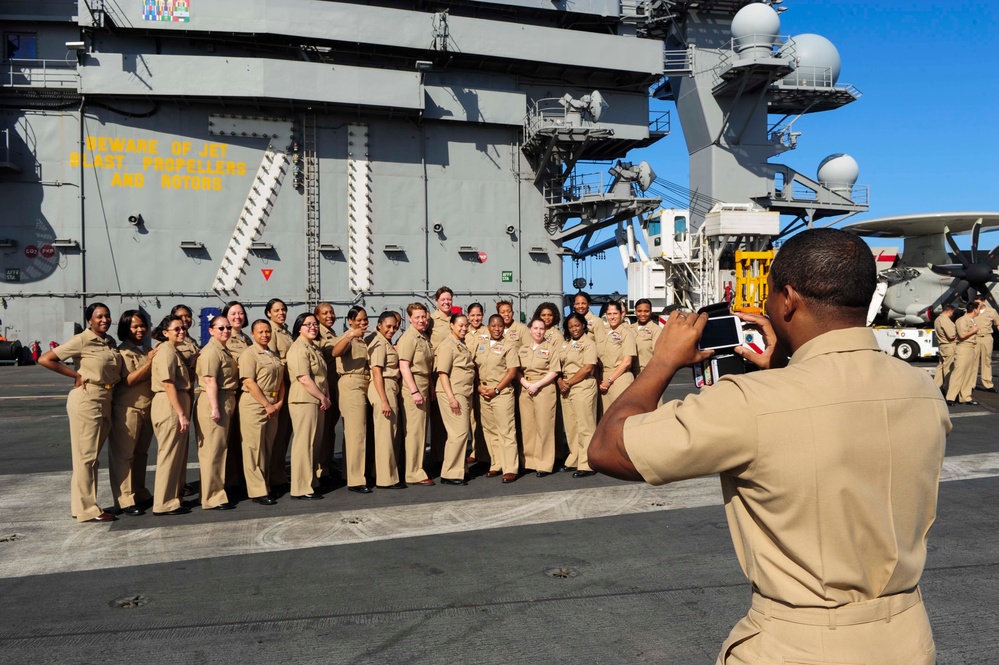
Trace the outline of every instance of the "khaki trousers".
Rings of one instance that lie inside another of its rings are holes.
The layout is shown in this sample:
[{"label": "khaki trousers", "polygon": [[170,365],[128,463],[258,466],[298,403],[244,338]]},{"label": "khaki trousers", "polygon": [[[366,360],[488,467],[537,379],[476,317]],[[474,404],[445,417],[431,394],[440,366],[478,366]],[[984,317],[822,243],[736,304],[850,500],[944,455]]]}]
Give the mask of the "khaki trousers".
[{"label": "khaki trousers", "polygon": [[373,410],[374,436],[375,468],[376,485],[383,487],[399,483],[398,466],[395,443],[399,422],[399,381],[395,379],[384,379],[384,386],[387,399],[392,411],[390,418],[386,418],[381,411],[381,400],[377,393],[373,382],[368,385],[368,400]]},{"label": "khaki trousers", "polygon": [[465,463],[471,418],[471,396],[454,393],[461,411],[460,415],[453,413],[448,403],[446,393],[438,392],[438,403],[441,408],[440,414],[443,426],[446,430],[447,436],[443,452],[441,477],[453,480],[464,480],[466,468]]},{"label": "khaki trousers", "polygon": [[[155,513],[168,512],[181,507],[181,492],[186,479],[187,451],[189,439],[189,433],[180,433],[178,418],[165,392],[158,392],[154,395],[151,407],[151,417],[153,429],[157,442],[157,461],[154,482],[154,502],[153,509]],[[190,395],[185,391],[176,391],[181,407],[186,413],[190,413]]]},{"label": "khaki trousers", "polygon": [[951,375],[946,397],[947,401],[957,401],[965,402],[971,400],[972,392],[977,376],[976,351],[976,343],[959,343],[956,349],[954,365]]},{"label": "khaki trousers", "polygon": [[261,498],[270,494],[269,477],[271,451],[278,427],[278,417],[268,419],[264,409],[250,393],[241,393],[239,407],[240,427],[242,438],[243,473],[247,490],[247,496],[251,498]]},{"label": "khaki trousers", "polygon": [[316,458],[323,432],[324,418],[318,402],[311,403],[290,403],[289,409],[294,435],[291,444],[291,496],[310,495],[318,484],[315,474]]},{"label": "khaki trousers", "polygon": [[153,496],[146,487],[146,467],[148,460],[148,452],[153,434],[150,412],[151,408],[140,409],[112,404],[111,432],[109,442],[109,472],[112,491],[116,504],[123,509],[149,500]]},{"label": "khaki trousers", "polygon": [[487,442],[490,446],[491,470],[500,470],[505,474],[512,473],[516,475],[519,471],[519,458],[515,428],[515,402],[514,391],[508,388],[499,395],[493,397],[489,400],[481,399],[482,417],[482,423]]},{"label": "khaki trousers", "polygon": [[330,476],[335,468],[334,461],[336,433],[335,429],[341,415],[339,403],[338,376],[331,370],[328,376],[328,383],[331,405],[324,415],[324,432],[318,455],[318,460],[316,474],[318,478],[324,475]]},{"label": "khaki trousers", "polygon": [[[428,475],[423,468],[423,461],[426,443],[426,429],[429,404],[428,391],[421,388],[421,393],[424,398],[423,404],[419,406],[415,404],[409,390],[402,386],[406,433],[405,438],[405,481],[410,484],[427,479]],[[418,381],[417,386],[421,387]]]},{"label": "khaki trousers", "polygon": [[220,418],[217,423],[211,419],[211,409],[210,402],[206,394],[202,393],[197,400],[195,411],[195,430],[200,470],[200,491],[202,509],[210,509],[224,503],[229,503],[225,488],[225,478],[229,424],[235,407],[235,391],[219,389],[218,396]]},{"label": "khaki trousers", "polygon": [[565,466],[576,468],[583,471],[589,471],[587,451],[596,426],[597,396],[599,392],[596,380],[591,376],[570,388],[568,396],[561,396],[561,401],[569,451],[569,455],[565,462]]},{"label": "khaki trousers", "polygon": [[978,335],[976,338],[976,349],[979,357],[981,381],[982,387],[987,389],[994,387],[992,369],[993,337],[991,333],[984,335]]},{"label": "khaki trousers", "polygon": [[828,610],[817,608],[792,608],[754,594],[752,609],[732,630],[717,659],[716,665],[785,665],[796,663],[815,665],[853,663],[876,663],[880,665],[932,665],[935,661],[935,647],[930,626],[920,593],[917,589],[909,593],[854,603]]},{"label": "khaki trousers", "polygon": [[940,360],[936,369],[934,378],[934,382],[937,387],[942,389],[944,385],[949,385],[950,380],[954,365],[955,355],[955,344],[942,344],[938,346],[939,350]]},{"label": "khaki trousers", "polygon": [[366,461],[368,390],[370,380],[366,375],[346,374],[339,379],[339,409],[343,417],[344,449],[344,457],[347,474],[347,485],[351,487],[366,486]]},{"label": "khaki trousers", "polygon": [[489,451],[482,428],[481,421],[481,398],[477,390],[473,390],[471,401],[471,417],[470,421],[472,444],[472,450],[471,455],[475,458],[477,462],[483,462],[489,455]]},{"label": "khaki trousers", "polygon": [[67,413],[69,418],[73,468],[71,483],[71,514],[80,522],[85,522],[102,514],[103,510],[97,503],[97,474],[99,466],[98,456],[110,429],[113,391],[97,384],[87,384],[70,391],[67,400]]},{"label": "khaki trousers", "polygon": [[624,373],[612,383],[606,394],[601,394],[601,401],[602,411],[605,413],[610,406],[623,391],[634,382],[634,376],[630,371]]},{"label": "khaki trousers", "polygon": [[541,472],[551,472],[554,466],[555,454],[555,435],[554,430],[557,389],[553,383],[543,387],[536,396],[531,396],[525,388],[521,390],[518,404],[521,417],[525,468]]},{"label": "khaki trousers", "polygon": [[288,477],[285,467],[287,456],[293,429],[288,400],[290,386],[286,381],[285,388],[285,401],[278,415],[278,426],[271,452],[270,469],[269,476],[271,487],[288,484]]}]

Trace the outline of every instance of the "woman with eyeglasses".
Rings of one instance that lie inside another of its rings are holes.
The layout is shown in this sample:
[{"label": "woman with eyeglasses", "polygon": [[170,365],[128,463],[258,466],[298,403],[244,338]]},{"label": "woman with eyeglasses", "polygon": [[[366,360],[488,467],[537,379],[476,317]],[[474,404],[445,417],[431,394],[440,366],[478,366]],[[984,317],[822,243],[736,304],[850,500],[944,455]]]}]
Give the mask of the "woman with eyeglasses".
[{"label": "woman with eyeglasses", "polygon": [[341,350],[339,345],[332,351],[337,360],[339,402],[339,408],[343,419],[344,451],[348,491],[360,493],[370,493],[365,474],[366,462],[368,391],[370,379],[368,351],[364,338],[368,331],[368,319],[365,309],[355,305],[347,312],[348,329],[340,339],[350,340]]},{"label": "woman with eyeglasses", "polygon": [[201,486],[200,492],[202,508],[206,510],[230,510],[236,507],[229,501],[225,488],[225,477],[228,429],[235,404],[235,392],[238,386],[238,364],[226,347],[232,328],[226,317],[220,315],[213,318],[209,325],[210,340],[201,351],[195,371],[203,391],[197,401],[195,426],[200,468]]},{"label": "woman with eyeglasses", "polygon": [[110,481],[116,505],[125,514],[136,516],[146,513],[142,505],[151,503],[152,495],[146,487],[146,468],[149,449],[153,434],[150,411],[153,396],[151,380],[152,363],[159,350],[149,348],[149,324],[144,312],[132,309],[124,312],[118,323],[119,350],[123,360],[121,379],[114,392],[108,456]]},{"label": "woman with eyeglasses", "polygon": [[[74,387],[69,394],[66,407],[70,425],[70,440],[73,458],[73,471],[71,483],[71,508],[73,517],[80,523],[113,521],[117,518],[97,505],[97,486],[98,456],[111,426],[113,388],[120,380],[123,361],[113,338],[107,334],[112,322],[109,308],[101,303],[93,303],[85,309],[85,318],[89,328],[58,347],[43,354],[38,361],[40,365],[74,380]],[[73,369],[60,362],[73,359]]]},{"label": "woman with eyeglasses", "polygon": [[375,333],[367,347],[371,378],[367,391],[368,400],[373,410],[373,419],[376,486],[383,489],[400,489],[408,486],[399,480],[395,443],[398,424],[400,379],[399,356],[391,341],[399,325],[394,312],[386,311],[379,316]]},{"label": "woman with eyeglasses", "polygon": [[[287,402],[279,415],[278,430],[273,444],[270,474],[271,488],[280,488],[288,486],[288,477],[285,468],[289,444],[292,434],[292,423]],[[275,298],[266,303],[265,313],[271,324],[272,332],[269,349],[276,354],[283,364],[287,367],[287,354],[294,340],[286,325],[288,308],[282,300]],[[286,392],[290,392],[291,378],[286,376]]]},{"label": "woman with eyeglasses", "polygon": [[158,337],[162,343],[158,346],[152,369],[152,389],[154,394],[151,409],[151,419],[158,446],[154,490],[153,514],[158,516],[187,514],[191,511],[181,502],[181,495],[186,479],[191,403],[191,390],[193,386],[191,370],[178,348],[186,340],[187,330],[180,315],[167,315],[157,329]]},{"label": "woman with eyeglasses", "polygon": [[312,500],[324,498],[315,490],[320,482],[316,479],[317,457],[324,426],[324,413],[331,405],[328,389],[326,364],[316,340],[319,335],[319,323],[313,313],[302,313],[297,318],[292,328],[293,343],[287,353],[287,370],[291,380],[288,400],[294,435],[292,442],[291,473],[291,498],[303,500]]},{"label": "woman with eyeglasses", "polygon": [[239,411],[242,440],[243,471],[248,497],[255,503],[262,505],[274,505],[278,502],[271,494],[269,479],[271,449],[277,430],[279,413],[286,399],[285,384],[285,369],[279,358],[268,347],[271,337],[271,328],[268,320],[260,319],[253,323],[251,330],[254,342],[238,359],[242,391],[239,400]]}]

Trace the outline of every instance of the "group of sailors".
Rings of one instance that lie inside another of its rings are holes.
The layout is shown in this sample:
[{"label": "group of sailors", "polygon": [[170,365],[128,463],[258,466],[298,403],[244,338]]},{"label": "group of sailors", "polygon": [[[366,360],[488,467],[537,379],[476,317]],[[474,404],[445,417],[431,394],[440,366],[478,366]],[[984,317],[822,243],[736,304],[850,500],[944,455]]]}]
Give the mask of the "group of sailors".
[{"label": "group of sailors", "polygon": [[960,314],[951,303],[944,306],[934,323],[940,358],[935,377],[936,386],[941,389],[949,406],[956,404],[978,405],[971,395],[981,377],[981,391],[995,393],[992,371],[993,331],[999,323],[999,312],[990,306],[985,296],[977,296]]},{"label": "group of sailors", "polygon": [[[511,483],[527,470],[542,477],[561,469],[581,479],[595,474],[586,461],[599,410],[606,409],[650,359],[661,330],[647,299],[635,304],[636,323],[628,323],[620,303],[609,302],[598,317],[590,311],[590,296],[580,291],[561,329],[561,306],[542,302],[527,325],[515,319],[512,301],[500,301],[489,317],[479,302],[456,308],[452,290],[444,285],[434,295],[434,312],[418,301],[406,307],[407,328],[396,340],[403,313],[381,311],[373,331],[364,307],[350,307],[342,334],[334,332],[336,313],[328,302],[300,314],[287,326],[288,307],[278,298],[267,302],[264,318],[250,322],[240,302],[231,302],[209,322],[209,341],[201,349],[191,337],[192,309],[178,304],[153,331],[141,310],[126,310],[117,322],[118,345],[110,334],[113,317],[107,305],[92,303],[84,312],[88,329],[41,357],[39,363],[76,381],[67,401],[73,457],[71,513],[78,522],[113,521],[117,513],[167,515],[190,513],[185,497],[197,493],[186,481],[189,428],[194,425],[200,469],[200,504],[206,510],[234,509],[226,488],[243,483],[252,502],[272,506],[285,491],[296,500],[319,500],[341,473],[334,465],[334,429],[343,418],[343,458],[347,489],[356,492],[434,485],[438,471],[441,484],[467,485],[469,464],[489,465],[483,475]],[[97,503],[98,455],[106,438],[115,510],[107,513]],[[569,456],[556,468],[556,417],[563,420]],[[146,488],[146,464],[153,435],[158,440],[154,490]],[[369,438],[373,439],[373,465],[368,461]]]}]

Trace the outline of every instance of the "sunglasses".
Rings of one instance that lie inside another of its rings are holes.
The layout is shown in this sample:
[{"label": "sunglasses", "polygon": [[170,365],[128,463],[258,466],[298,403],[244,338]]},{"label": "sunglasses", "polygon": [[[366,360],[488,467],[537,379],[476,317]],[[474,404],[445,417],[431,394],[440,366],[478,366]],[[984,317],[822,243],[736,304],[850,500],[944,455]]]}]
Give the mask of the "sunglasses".
[{"label": "sunglasses", "polygon": [[234,328],[230,325],[226,326],[216,326],[216,329],[221,331],[222,330],[226,330],[230,331]]}]

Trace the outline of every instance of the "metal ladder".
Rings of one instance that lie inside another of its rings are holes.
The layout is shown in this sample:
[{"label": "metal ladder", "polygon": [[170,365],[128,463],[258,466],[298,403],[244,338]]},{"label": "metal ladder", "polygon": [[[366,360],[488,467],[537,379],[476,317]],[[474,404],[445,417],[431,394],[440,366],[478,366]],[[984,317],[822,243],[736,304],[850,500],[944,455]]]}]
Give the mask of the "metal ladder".
[{"label": "metal ladder", "polygon": [[319,181],[317,149],[316,115],[307,113],[303,120],[303,153],[306,236],[306,264],[307,278],[306,291],[308,308],[313,310],[320,300],[320,264],[319,245],[320,225],[319,202]]}]

